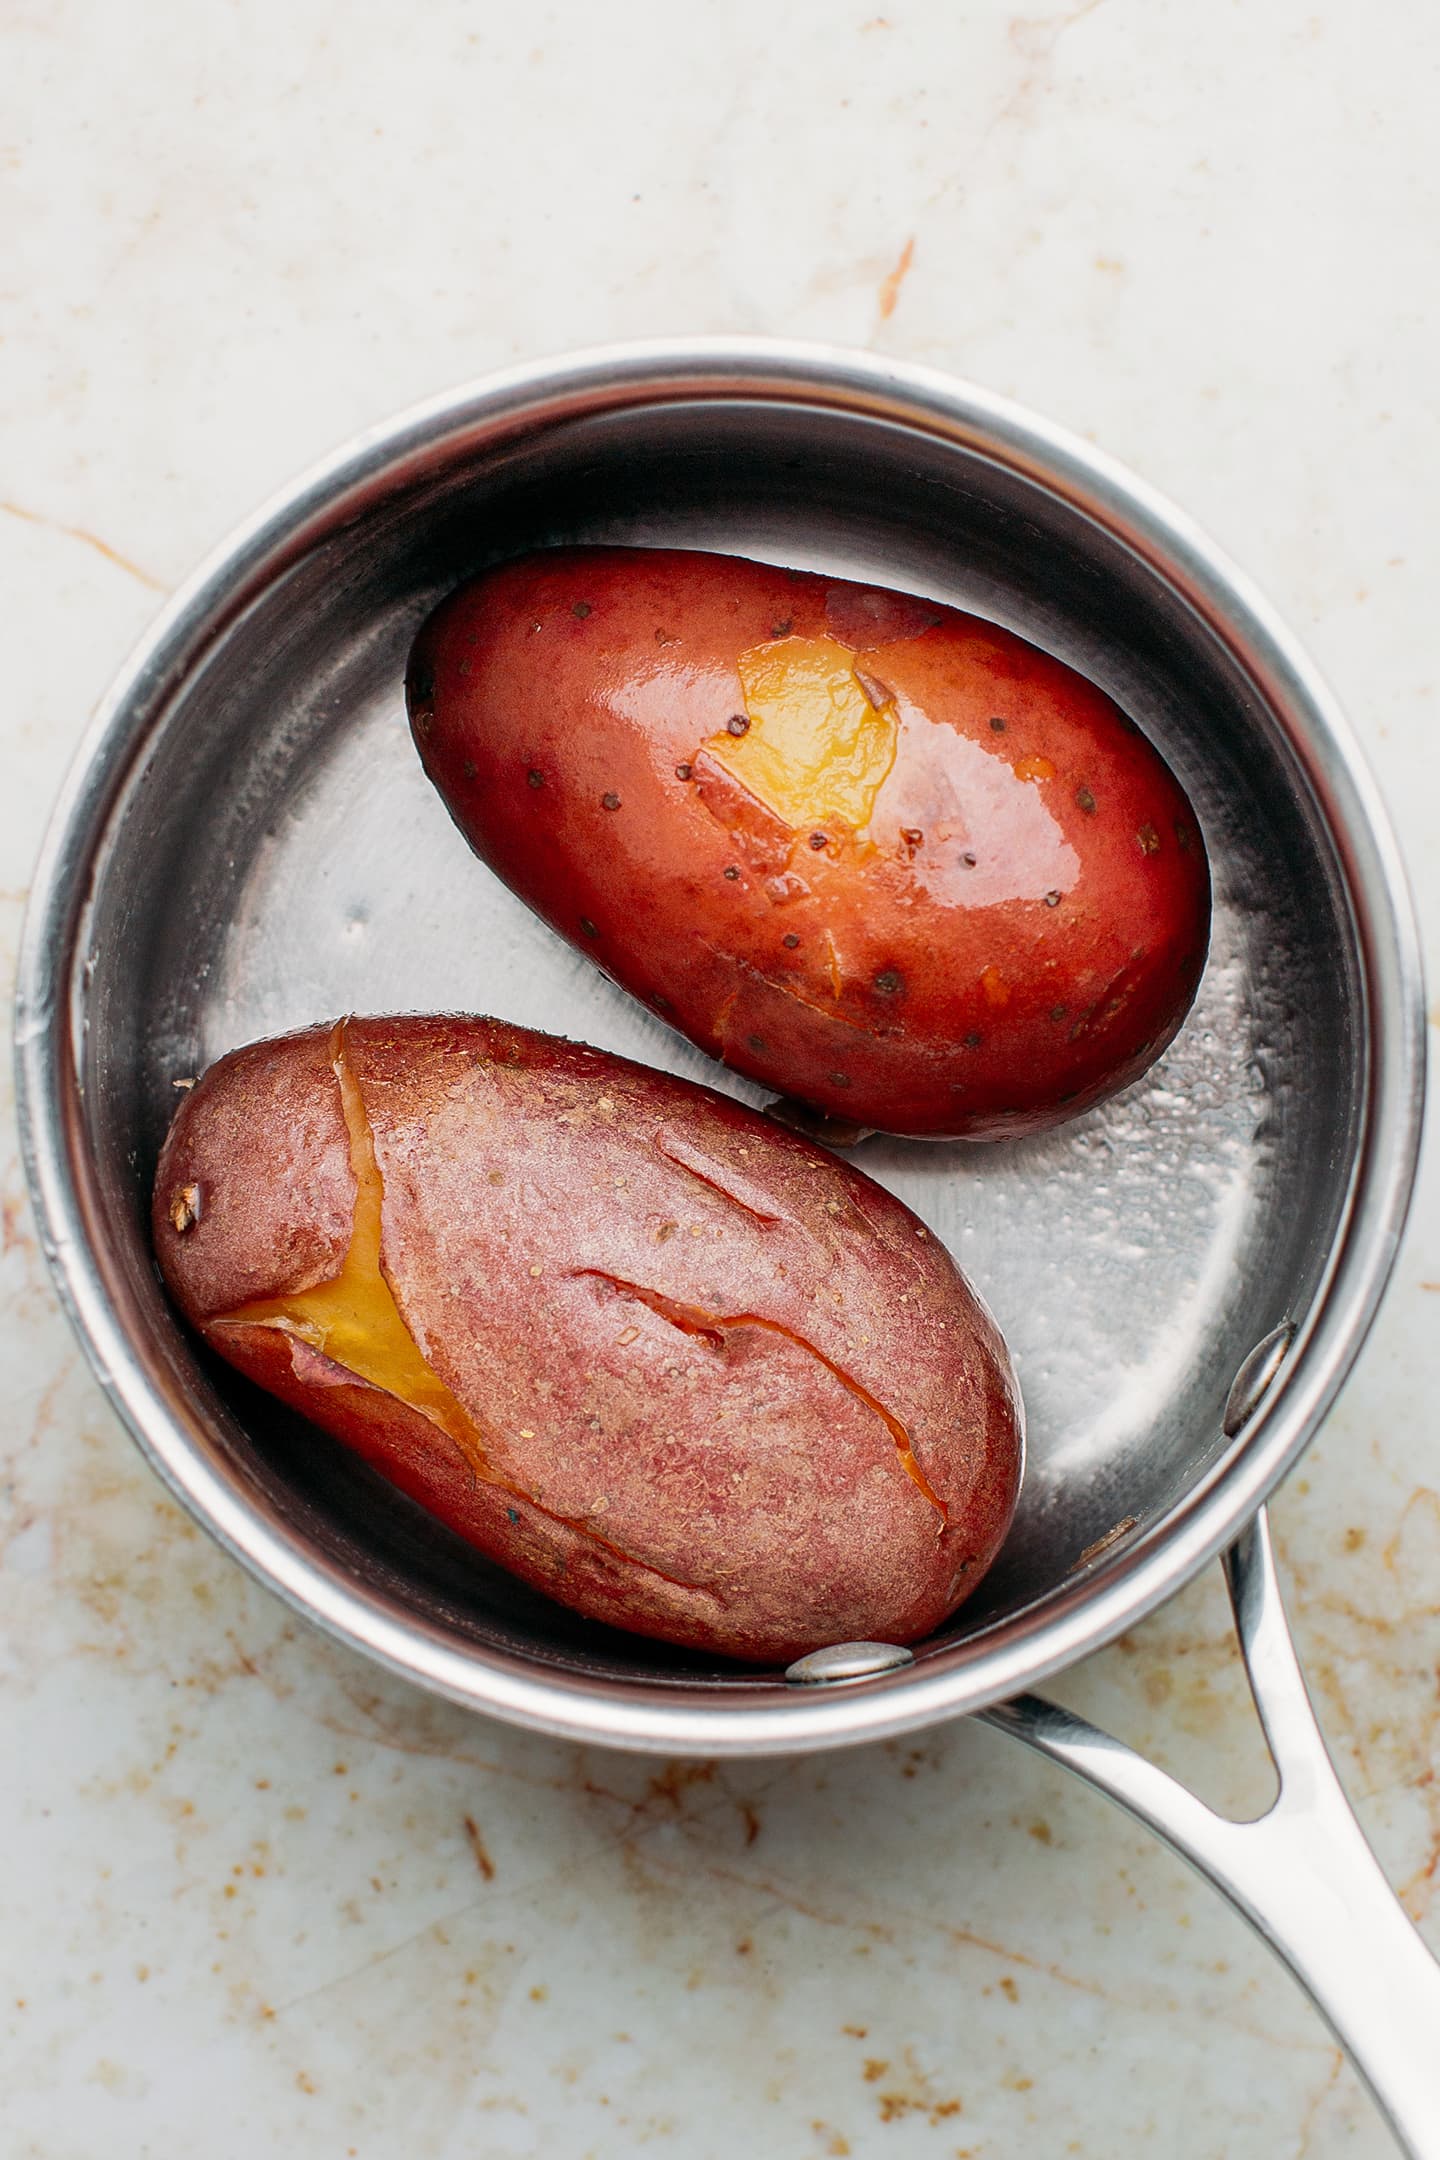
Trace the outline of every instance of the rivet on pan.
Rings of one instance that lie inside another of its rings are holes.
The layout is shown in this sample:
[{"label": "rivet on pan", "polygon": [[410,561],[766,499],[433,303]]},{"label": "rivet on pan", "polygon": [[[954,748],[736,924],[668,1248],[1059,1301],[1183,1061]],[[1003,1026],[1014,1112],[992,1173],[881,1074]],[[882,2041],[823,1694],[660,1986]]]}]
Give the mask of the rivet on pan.
[{"label": "rivet on pan", "polygon": [[913,1653],[902,1646],[873,1641],[853,1641],[825,1647],[801,1657],[787,1668],[784,1676],[787,1682],[798,1685],[814,1685],[857,1680],[898,1669],[913,1663]]},{"label": "rivet on pan", "polygon": [[1279,1372],[1295,1334],[1294,1322],[1282,1323],[1261,1339],[1241,1363],[1228,1394],[1223,1420],[1223,1430],[1226,1437],[1234,1437],[1256,1412]]}]

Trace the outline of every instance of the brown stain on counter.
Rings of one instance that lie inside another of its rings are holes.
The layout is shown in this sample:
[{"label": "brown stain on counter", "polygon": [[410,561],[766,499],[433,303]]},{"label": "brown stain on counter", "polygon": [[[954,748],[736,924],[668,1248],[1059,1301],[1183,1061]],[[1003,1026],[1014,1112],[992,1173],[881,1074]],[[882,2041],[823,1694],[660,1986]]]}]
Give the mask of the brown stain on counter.
[{"label": "brown stain on counter", "polygon": [[[1078,4],[1065,11],[1044,17],[1012,16],[1008,26],[1009,43],[1022,60],[1023,70],[1017,83],[1001,103],[978,141],[977,153],[983,157],[993,138],[1000,129],[1012,121],[1023,127],[1030,121],[1036,101],[1051,88],[1055,50],[1067,31],[1102,6],[1105,0],[1080,0]],[[935,192],[929,201],[938,201],[956,184],[952,179]]]},{"label": "brown stain on counter", "polygon": [[[1353,1800],[1405,1789],[1419,1796],[1426,1820],[1425,1853],[1398,1884],[1398,1896],[1413,1920],[1424,1921],[1430,1913],[1440,1858],[1440,1789],[1433,1766],[1440,1747],[1440,1695],[1434,1685],[1440,1651],[1440,1492],[1421,1483],[1404,1499],[1389,1531],[1352,1524],[1339,1536],[1346,1563],[1337,1566],[1327,1552],[1305,1554],[1295,1539],[1276,1530],[1276,1545],[1291,1594],[1301,1655],[1312,1690],[1323,1702],[1323,1725]],[[1380,1706],[1390,1695],[1404,1695],[1404,1717],[1388,1717]]]},{"label": "brown stain on counter", "polygon": [[[911,2115],[922,2115],[932,2128],[964,2113],[964,2102],[958,2095],[943,2095],[937,2091],[934,2081],[922,2065],[913,2046],[906,2044],[901,2051],[900,2075],[887,2088],[876,2095],[878,2118],[883,2124],[899,2121]],[[893,2066],[888,2060],[870,2060],[865,2063],[863,2073],[866,2083],[878,2082]],[[1012,2089],[1028,2089],[1031,2081],[1027,2079]]]},{"label": "brown stain on counter", "polygon": [[18,1193],[5,1195],[0,1204],[0,1251],[30,1253],[36,1250],[35,1241],[27,1226],[28,1211],[22,1198]]},{"label": "brown stain on counter", "polygon": [[1337,2086],[1344,2068],[1344,2055],[1338,2047],[1331,2050],[1327,2074],[1307,2106],[1299,2131],[1299,2142],[1295,2148],[1296,2160],[1304,2160],[1311,2153],[1313,2136],[1319,2125],[1319,2117],[1328,2099]]},{"label": "brown stain on counter", "polygon": [[[15,1256],[21,1280],[9,1284],[9,1309],[13,1317],[20,1311],[48,1318],[56,1313],[56,1300],[47,1265],[43,1259],[17,1153],[0,1170],[5,1185],[0,1194],[0,1257]],[[60,1354],[65,1370],[74,1362],[68,1358],[68,1339]]]},{"label": "brown stain on counter", "polygon": [[[1071,1973],[1057,1963],[1036,1957],[968,1928],[911,1910],[895,1910],[893,1919],[879,1920],[849,1910],[837,1911],[777,1876],[755,1874],[692,1855],[674,1864],[653,1850],[646,1850],[645,1866],[660,1877],[692,1880],[697,1869],[715,1882],[761,1896],[815,1924],[859,1935],[875,1946],[892,1946],[907,1927],[915,1926],[956,1946],[970,1947],[1053,1981],[1062,1986],[1102,2000],[1113,2000],[1109,1990],[1096,1980]],[[998,1986],[1011,2002],[1019,2001],[1014,1978],[1005,1973]],[[882,2061],[877,2078],[889,2064]]]},{"label": "brown stain on counter", "polygon": [[462,1819],[465,1836],[480,1874],[486,1882],[494,1881],[496,1872],[495,1867],[478,1827],[473,1817],[467,1813]]},{"label": "brown stain on counter", "polygon": [[170,588],[111,545],[85,528],[60,522],[9,500],[0,500],[0,513],[87,546],[142,585],[160,594],[168,593]]},{"label": "brown stain on counter", "polygon": [[689,1760],[670,1762],[662,1771],[648,1778],[644,1797],[638,1804],[637,1812],[643,1815],[651,1801],[679,1813],[683,1810],[683,1796],[694,1787],[711,1784],[716,1778],[718,1763],[709,1759],[696,1761]]},{"label": "brown stain on counter", "polygon": [[882,282],[877,295],[877,307],[881,321],[888,321],[894,314],[906,279],[913,265],[917,237],[913,234],[908,237],[894,266]]}]

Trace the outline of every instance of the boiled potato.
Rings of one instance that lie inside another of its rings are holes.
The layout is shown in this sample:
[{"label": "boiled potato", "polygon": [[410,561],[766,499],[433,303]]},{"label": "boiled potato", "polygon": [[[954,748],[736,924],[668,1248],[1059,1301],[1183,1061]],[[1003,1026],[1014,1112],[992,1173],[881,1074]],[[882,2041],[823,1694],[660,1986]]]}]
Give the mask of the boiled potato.
[{"label": "boiled potato", "polygon": [[1177,1033],[1200,979],[1208,940],[1210,879],[1192,806],[1159,755],[1107,695],[1067,667],[997,626],[926,601],[714,554],[584,547],[536,554],[484,574],[444,601],[421,630],[408,669],[409,713],[422,760],[464,836],[509,887],[625,987],[724,1064],[833,1120],[915,1136],[989,1138],[1043,1129],[1105,1098],[1141,1074]]},{"label": "boiled potato", "polygon": [[735,1658],[778,1663],[833,1640],[914,1640],[938,1627],[985,1574],[1010,1521],[1021,1470],[1021,1407],[1002,1340],[947,1253],[900,1201],[854,1169],[730,1099],[606,1054],[488,1019],[350,1020],[236,1051],[210,1069],[180,1106],[154,1185],[154,1241],[164,1278],[183,1315],[226,1360],[336,1436],[497,1562],[593,1619]]}]

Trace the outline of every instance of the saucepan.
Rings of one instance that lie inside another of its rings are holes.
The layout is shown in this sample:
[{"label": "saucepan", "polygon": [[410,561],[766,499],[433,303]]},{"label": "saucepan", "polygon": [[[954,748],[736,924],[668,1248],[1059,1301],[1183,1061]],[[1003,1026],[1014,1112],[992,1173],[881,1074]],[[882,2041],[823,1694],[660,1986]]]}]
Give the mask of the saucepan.
[{"label": "saucepan", "polygon": [[[1440,1974],[1389,1892],[1328,1763],[1284,1619],[1262,1503],[1314,1434],[1362,1342],[1390,1270],[1414,1174],[1423,1086],[1423,993],[1415,930],[1396,844],[1346,723],[1309,663],[1252,588],[1186,520],[1100,454],[983,391],[921,368],[804,345],[712,340],[614,348],[499,375],[439,398],[357,439],[243,527],[171,602],[98,712],[43,848],[22,952],[18,1044],[24,1137],[35,1206],[59,1289],[102,1384],[157,1471],[221,1544],[300,1611],[401,1675],[480,1712],[592,1744],[710,1756],[836,1748],[975,1713],[1087,1778],[1207,1875],[1286,1960],[1343,2041],[1406,2151],[1440,2155]],[[1141,1084],[1047,1137],[979,1147],[869,1140],[859,1158],[941,1235],[990,1303],[1013,1349],[1029,1411],[1029,1464],[1019,1514],[1001,1562],[946,1630],[921,1646],[839,1645],[785,1673],[738,1669],[585,1625],[504,1576],[186,1339],[159,1287],[146,1239],[146,1191],[178,1086],[239,1042],[340,1014],[422,1009],[499,1013],[760,1098],[677,1038],[558,941],[465,852],[410,750],[400,685],[410,638],[438,596],[487,562],[576,540],[706,547],[901,588],[966,607],[1017,630],[1102,684],[1161,747],[1202,818],[1216,881],[1214,935],[1199,1000],[1174,1046]],[[1258,1821],[1226,1821],[1136,1754],[1028,1691],[1131,1626],[1222,1552],[1251,1685],[1279,1775],[1278,1799]]]}]

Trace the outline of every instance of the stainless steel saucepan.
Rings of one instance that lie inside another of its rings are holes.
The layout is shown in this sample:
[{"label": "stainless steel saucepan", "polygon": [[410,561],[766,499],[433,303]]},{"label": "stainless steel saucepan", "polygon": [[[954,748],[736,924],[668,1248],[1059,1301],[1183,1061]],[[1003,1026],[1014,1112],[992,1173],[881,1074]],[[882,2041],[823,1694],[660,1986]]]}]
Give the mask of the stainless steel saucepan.
[{"label": "stainless steel saucepan", "polygon": [[[22,957],[18,1049],[29,1178],[57,1284],[103,1385],[154,1465],[201,1523],[295,1608],[417,1683],[489,1714],[590,1743],[705,1755],[833,1748],[977,1712],[1108,1792],[1211,1879],[1287,1961],[1346,2045],[1407,2152],[1440,2156],[1440,1974],[1389,1893],[1329,1766],[1283,1617],[1262,1503],[1317,1429],[1363,1339],[1390,1269],[1414,1173],[1423,1079],[1423,997],[1415,931],[1394,841],[1347,726],[1308,663],[1256,594],[1186,521],[1108,461],[1042,422],[944,375],[823,348],[713,340],[620,348],[511,372],[439,399],[357,440],[243,528],[171,603],[109,694],[69,780],[39,866]],[[238,1042],[329,1016],[410,1008],[496,1012],[712,1081],[716,1069],[562,946],[465,851],[410,749],[400,687],[410,636],[435,598],[476,567],[548,542],[650,542],[720,549],[915,590],[1007,623],[1104,685],[1164,750],[1202,816],[1217,885],[1213,947],[1196,1010],[1148,1080],[1050,1137],[995,1148],[869,1142],[860,1159],[925,1217],[983,1289],[1014,1350],[1030,1414],[1028,1482],[1003,1560],[949,1629],[904,1661],[860,1649],[799,1675],[741,1672],[585,1626],[494,1570],[187,1341],[160,1291],[146,1242],[146,1188],[179,1082]],[[1227,1822],[1130,1750],[1025,1691],[1132,1625],[1223,1551],[1252,1687],[1282,1785],[1258,1822]]]}]

